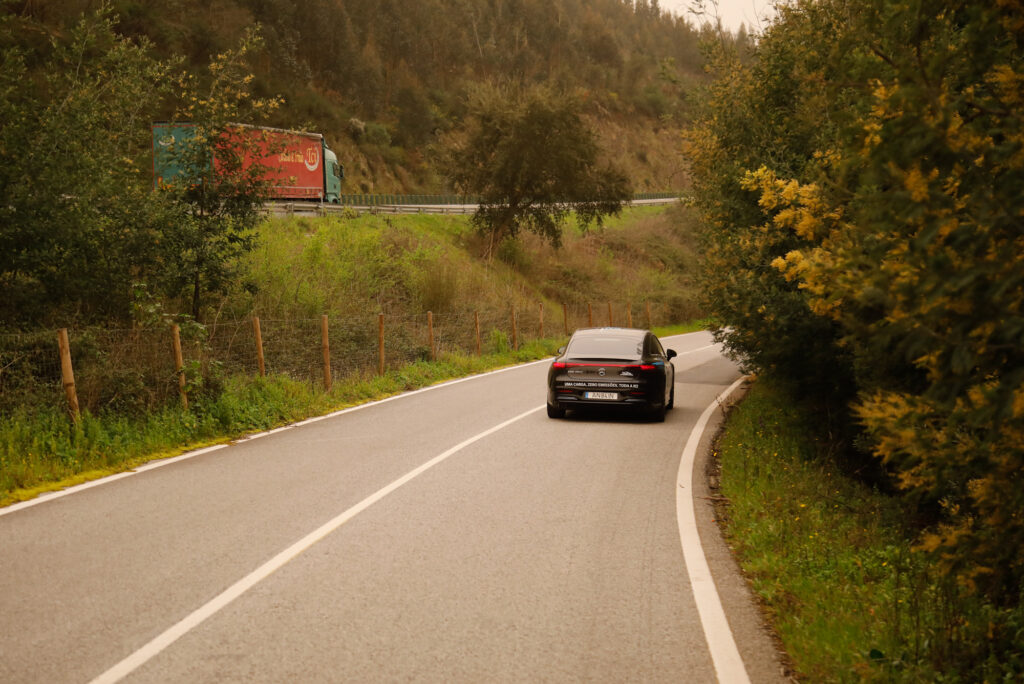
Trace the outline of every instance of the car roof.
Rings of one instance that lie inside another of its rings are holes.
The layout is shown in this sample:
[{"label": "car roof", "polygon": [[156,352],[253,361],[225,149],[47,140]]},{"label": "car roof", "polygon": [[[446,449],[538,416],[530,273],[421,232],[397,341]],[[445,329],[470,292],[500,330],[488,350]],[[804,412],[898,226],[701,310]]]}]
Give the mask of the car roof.
[{"label": "car roof", "polygon": [[605,335],[610,333],[624,337],[643,337],[650,332],[645,329],[614,327],[579,328],[573,333],[573,337],[578,336]]}]

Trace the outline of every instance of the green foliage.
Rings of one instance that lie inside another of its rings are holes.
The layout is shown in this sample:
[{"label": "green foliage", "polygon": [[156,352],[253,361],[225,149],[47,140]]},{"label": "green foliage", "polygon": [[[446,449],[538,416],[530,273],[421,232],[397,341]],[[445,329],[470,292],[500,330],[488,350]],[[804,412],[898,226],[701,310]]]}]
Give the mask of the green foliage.
[{"label": "green foliage", "polygon": [[[457,250],[452,240],[467,228],[468,221],[461,217],[433,216],[409,216],[393,217],[360,215],[309,220],[273,220],[263,227],[259,247],[240,262],[246,280],[254,284],[255,295],[235,299],[241,316],[255,309],[262,317],[313,317],[325,313],[344,316],[372,314],[381,311],[406,313],[443,310],[459,296],[470,302],[469,281],[485,278],[483,265]],[[475,300],[482,309],[490,304],[489,288],[483,288]]]},{"label": "green foliage", "polygon": [[202,293],[211,291],[224,294],[233,280],[234,259],[255,247],[256,227],[262,222],[261,208],[271,192],[262,165],[246,162],[265,153],[279,151],[266,136],[241,134],[234,121],[252,121],[267,115],[279,106],[279,100],[254,98],[250,88],[253,78],[247,71],[246,58],[261,46],[258,31],[248,31],[236,49],[217,56],[209,65],[209,78],[204,85],[193,75],[184,75],[180,82],[182,107],[177,118],[190,122],[192,135],[170,146],[169,155],[180,174],[174,182],[160,186],[162,199],[176,210],[174,218],[163,230],[163,254],[168,265],[164,280],[173,296],[188,288],[191,293],[191,315],[196,320],[200,319]]},{"label": "green foliage", "polygon": [[[205,80],[180,71],[180,61],[158,62],[148,40],[131,41],[116,32],[117,18],[105,4],[97,11],[84,14],[69,32],[45,48],[30,39],[39,26],[4,9],[0,16],[0,48],[4,67],[0,76],[0,109],[5,123],[0,132],[0,192],[6,197],[0,210],[0,282],[6,295],[0,300],[0,314],[6,326],[105,320],[129,320],[142,313],[137,294],[191,292],[193,318],[199,318],[202,292],[225,292],[233,281],[232,260],[252,247],[266,188],[258,168],[243,168],[242,158],[256,142],[227,134],[229,121],[253,120],[274,110],[278,100],[254,98],[245,61],[259,46],[258,33],[247,32],[237,47],[212,60]],[[185,178],[160,193],[152,193],[152,149],[148,133],[150,122],[173,94],[181,103],[178,117],[196,122],[193,143],[174,151]],[[208,178],[216,164],[216,183]]]},{"label": "green foliage", "polygon": [[774,624],[800,680],[824,682],[1016,681],[1024,672],[1020,641],[1024,607],[1008,609],[991,606],[967,591],[945,572],[940,559],[910,552],[906,534],[913,531],[898,500],[871,490],[839,470],[826,454],[834,446],[824,429],[820,409],[799,401],[772,378],[762,378],[729,418],[718,448],[721,467],[721,490],[730,503],[720,514],[754,588],[772,614]]},{"label": "green foliage", "polygon": [[1024,573],[1024,294],[1020,220],[1024,199],[1024,4],[961,0],[924,11],[920,2],[834,1],[797,3],[786,9],[758,44],[754,65],[723,58],[730,66],[708,93],[705,115],[690,139],[698,180],[697,198],[708,225],[707,283],[711,308],[730,347],[757,368],[776,370],[834,398],[848,396],[822,380],[837,375],[856,396],[849,406],[867,433],[864,444],[890,468],[907,501],[924,513],[939,507],[942,517],[923,534],[918,550],[930,553],[966,587],[1000,606],[1019,606]]},{"label": "green foliage", "polygon": [[849,387],[850,363],[836,341],[840,333],[832,321],[811,315],[805,294],[771,265],[772,261],[806,243],[791,230],[778,230],[768,220],[770,212],[758,202],[758,196],[742,183],[746,171],[766,166],[800,174],[819,149],[828,149],[837,124],[821,117],[820,96],[823,74],[803,75],[807,69],[798,60],[818,42],[827,22],[810,20],[796,27],[782,22],[772,27],[757,48],[757,61],[746,66],[738,53],[720,49],[713,53],[715,80],[703,95],[703,112],[698,124],[689,130],[685,148],[693,166],[695,203],[704,219],[703,256],[700,282],[706,305],[722,326],[718,334],[729,349],[751,368],[771,370],[794,381],[801,392],[844,399],[843,388]]},{"label": "green foliage", "polygon": [[582,227],[594,222],[600,225],[604,216],[618,213],[632,193],[626,177],[611,164],[600,164],[598,147],[594,135],[582,121],[579,101],[542,87],[519,92],[510,88],[480,89],[471,104],[472,122],[465,142],[452,151],[449,171],[455,186],[465,195],[481,197],[480,208],[474,216],[474,223],[491,238],[488,254],[507,236],[515,237],[522,228],[542,235],[556,245],[560,244],[562,223],[573,212]]},{"label": "green foliage", "polygon": [[156,270],[158,231],[167,219],[166,207],[146,201],[150,184],[146,137],[149,113],[164,93],[173,64],[155,60],[146,41],[135,42],[117,35],[111,13],[105,9],[83,17],[65,36],[55,38],[49,48],[33,44],[27,22],[0,10],[0,197],[0,288],[0,318],[12,324],[40,323],[56,309],[64,316],[128,316],[132,282]]},{"label": "green foliage", "polygon": [[445,312],[453,310],[459,302],[459,279],[457,270],[445,259],[438,265],[435,261],[432,267],[428,267],[423,270],[418,282],[415,286],[421,309],[433,312]]},{"label": "green foliage", "polygon": [[689,212],[676,208],[629,208],[597,230],[581,231],[570,221],[563,237],[564,247],[555,253],[539,236],[523,234],[507,248],[511,263],[498,259],[488,265],[475,256],[481,251],[480,240],[468,217],[431,215],[382,216],[370,215],[316,219],[272,220],[262,228],[259,246],[240,260],[240,279],[248,285],[247,290],[235,293],[225,302],[225,316],[244,317],[254,311],[266,318],[311,318],[327,313],[333,316],[354,316],[385,312],[412,316],[428,311],[499,311],[513,304],[522,310],[532,309],[540,300],[584,308],[589,303],[633,301],[635,319],[639,322],[641,302],[652,301],[658,319],[685,320],[701,317],[693,280],[696,270],[695,222]]},{"label": "green foliage", "polygon": [[502,354],[507,353],[511,350],[511,342],[507,333],[497,329],[492,329],[488,336],[488,348],[494,353]]},{"label": "green foliage", "polygon": [[379,123],[371,123],[365,125],[365,130],[363,139],[369,144],[381,147],[388,147],[391,143],[391,136],[386,126]]}]

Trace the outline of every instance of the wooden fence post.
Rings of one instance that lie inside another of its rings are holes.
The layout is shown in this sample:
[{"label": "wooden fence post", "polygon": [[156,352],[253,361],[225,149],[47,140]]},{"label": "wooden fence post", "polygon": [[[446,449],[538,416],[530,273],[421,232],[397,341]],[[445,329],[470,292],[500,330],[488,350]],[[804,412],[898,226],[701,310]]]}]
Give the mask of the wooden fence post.
[{"label": "wooden fence post", "polygon": [[544,339],[544,306],[542,301],[539,305],[539,339]]},{"label": "wooden fence post", "polygon": [[324,314],[322,317],[321,328],[322,346],[323,368],[325,391],[330,392],[332,384],[330,361],[329,332],[329,328],[328,315]]},{"label": "wooden fence post", "polygon": [[172,324],[172,343],[174,355],[175,367],[178,380],[179,392],[183,410],[188,410],[188,402],[186,390],[186,381],[183,366],[183,360],[182,349],[180,339],[180,330],[178,324]]},{"label": "wooden fence post", "polygon": [[265,362],[261,330],[260,320],[258,316],[253,316],[253,324],[255,341],[257,358],[258,371],[260,377],[265,377]]},{"label": "wooden fence post", "polygon": [[562,306],[563,310],[563,314],[564,332],[567,337],[569,334],[569,326],[567,309],[567,305],[563,302]]},{"label": "wooden fence post", "polygon": [[645,301],[646,322],[648,330],[652,327],[651,314],[650,303],[649,301]]},{"label": "wooden fence post", "polygon": [[384,325],[384,315],[382,312],[378,317],[379,347],[379,370],[378,368],[379,375],[383,376],[385,371],[385,348]]},{"label": "wooden fence post", "polygon": [[428,341],[430,352],[430,357],[432,361],[436,361],[436,352],[433,322],[433,315],[431,311],[427,311],[428,335]]},{"label": "wooden fence post", "polygon": [[612,306],[611,302],[609,301],[607,305],[608,307],[608,325],[611,326],[613,325],[613,321]]},{"label": "wooden fence post", "polygon": [[58,341],[61,364],[62,382],[71,416],[75,423],[80,423],[80,411],[73,371],[68,333],[66,328],[61,328],[58,333]]},{"label": "wooden fence post", "polygon": [[592,306],[589,301],[587,305],[588,311],[588,327],[593,327],[593,315]]},{"label": "wooden fence post", "polygon": [[513,350],[518,350],[518,336],[516,315],[516,311],[514,305],[511,310],[512,338]]},{"label": "wooden fence post", "polygon": [[475,334],[476,342],[476,352],[477,356],[480,356],[482,352],[481,343],[480,324],[478,311],[474,311]]}]

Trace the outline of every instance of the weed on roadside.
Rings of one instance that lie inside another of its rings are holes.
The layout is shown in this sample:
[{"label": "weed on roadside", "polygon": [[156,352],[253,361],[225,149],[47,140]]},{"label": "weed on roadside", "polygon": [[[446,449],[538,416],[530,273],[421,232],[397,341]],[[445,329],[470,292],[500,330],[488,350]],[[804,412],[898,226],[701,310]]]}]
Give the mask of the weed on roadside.
[{"label": "weed on roadside", "polygon": [[909,526],[898,501],[842,474],[825,455],[830,445],[819,435],[820,421],[769,380],[759,380],[729,419],[716,451],[721,470],[721,492],[728,501],[726,532],[801,680],[817,682],[937,682],[1018,681],[1024,674],[1024,616],[986,604],[938,571],[924,554],[915,552],[915,530]]}]

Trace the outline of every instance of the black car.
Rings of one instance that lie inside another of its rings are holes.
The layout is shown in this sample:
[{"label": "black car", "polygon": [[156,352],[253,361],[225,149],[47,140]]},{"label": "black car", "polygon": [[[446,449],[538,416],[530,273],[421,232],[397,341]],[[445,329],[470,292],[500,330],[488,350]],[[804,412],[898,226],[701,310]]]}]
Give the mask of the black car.
[{"label": "black car", "polygon": [[673,407],[675,370],[671,360],[677,353],[673,350],[665,351],[657,337],[648,330],[608,327],[580,329],[576,331],[554,360],[548,374],[547,412],[550,418],[562,418],[567,410],[594,407],[630,409],[647,411],[660,421],[664,420],[666,411]]}]

